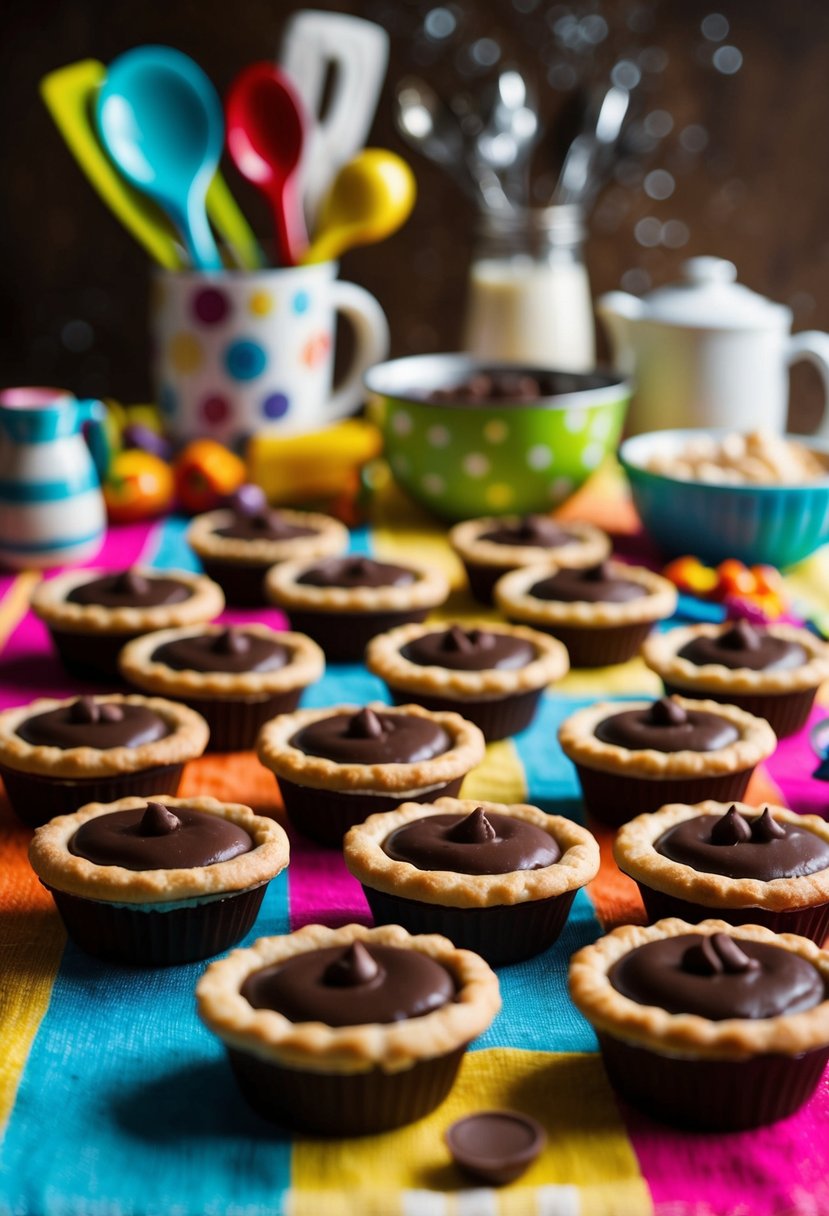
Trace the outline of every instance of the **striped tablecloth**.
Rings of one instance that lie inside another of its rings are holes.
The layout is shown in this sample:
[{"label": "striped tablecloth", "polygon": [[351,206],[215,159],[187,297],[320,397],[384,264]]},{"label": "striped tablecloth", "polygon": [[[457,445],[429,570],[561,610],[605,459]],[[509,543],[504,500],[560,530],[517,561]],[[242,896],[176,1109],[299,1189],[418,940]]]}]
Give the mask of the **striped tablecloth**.
[{"label": "striped tablecloth", "polygon": [[[222,1050],[195,1017],[193,990],[203,964],[155,971],[110,967],[85,956],[67,943],[51,902],[25,861],[29,834],[0,803],[0,1216],[346,1216],[514,1216],[600,1216],[812,1216],[829,1211],[829,1090],[825,1081],[804,1111],[771,1129],[724,1136],[687,1135],[662,1127],[617,1102],[607,1085],[592,1031],[567,1000],[564,978],[570,953],[615,923],[643,918],[636,888],[612,866],[608,838],[602,840],[603,865],[597,880],[576,899],[564,936],[546,955],[500,971],[504,1007],[492,1028],[467,1052],[458,1083],[444,1105],[429,1118],[388,1135],[353,1141],[291,1140],[249,1112],[236,1090]],[[572,709],[605,695],[656,693],[656,680],[637,660],[618,669],[571,675],[544,699],[536,724],[515,739],[490,746],[485,762],[466,780],[465,796],[523,801],[581,819],[576,775],[555,744],[556,726]],[[472,1188],[451,1166],[441,1138],[444,1128],[462,1113],[492,1106],[514,1107],[534,1114],[549,1131],[548,1149],[519,1182],[499,1191]],[[252,938],[317,921],[333,924],[370,920],[360,887],[347,873],[341,858],[293,837],[290,870],[271,884]],[[25,573],[0,584],[0,704],[20,704],[37,695],[65,696],[75,691],[52,656],[44,629],[26,610],[37,575]],[[390,558],[410,555],[446,566],[460,588],[460,573],[440,530],[392,495],[380,502],[374,527],[354,533],[353,549]],[[209,793],[279,814],[279,799],[273,779],[250,754],[205,758],[187,766],[182,794]],[[803,811],[827,811],[829,788],[810,777],[815,765],[805,733],[784,742],[750,786],[751,801],[777,800]],[[122,566],[140,559],[159,567],[195,568],[178,520],[111,531],[97,564]],[[622,551],[641,550],[632,513],[613,481],[601,484],[568,509],[621,533]],[[310,706],[385,697],[382,685],[361,666],[332,667],[305,698]],[[798,569],[790,583],[804,610],[829,609],[829,560],[825,553]],[[455,615],[481,615],[459,590],[448,609]],[[249,613],[227,613],[228,620],[252,619]]]}]

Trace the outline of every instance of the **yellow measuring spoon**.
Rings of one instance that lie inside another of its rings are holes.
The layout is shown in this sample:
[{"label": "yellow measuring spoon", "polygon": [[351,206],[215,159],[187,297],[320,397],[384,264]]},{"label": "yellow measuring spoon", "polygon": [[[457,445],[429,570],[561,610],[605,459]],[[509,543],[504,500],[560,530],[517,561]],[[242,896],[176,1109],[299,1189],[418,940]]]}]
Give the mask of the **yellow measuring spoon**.
[{"label": "yellow measuring spoon", "polygon": [[416,197],[415,178],[407,162],[395,154],[383,149],[365,149],[339,170],[329,191],[320,208],[317,233],[300,261],[305,264],[337,259],[347,250],[356,246],[375,243],[385,239],[400,228],[411,213]]},{"label": "yellow measuring spoon", "polygon": [[[99,60],[89,59],[68,65],[45,76],[40,83],[41,95],[68,148],[101,198],[126,228],[159,264],[169,270],[183,269],[187,265],[183,248],[171,223],[155,203],[128,183],[117,171],[101,145],[93,120],[94,101],[106,75],[106,67]],[[243,269],[255,269],[263,265],[263,256],[255,237],[221,175],[217,173],[208,191],[207,206],[211,219]]]}]

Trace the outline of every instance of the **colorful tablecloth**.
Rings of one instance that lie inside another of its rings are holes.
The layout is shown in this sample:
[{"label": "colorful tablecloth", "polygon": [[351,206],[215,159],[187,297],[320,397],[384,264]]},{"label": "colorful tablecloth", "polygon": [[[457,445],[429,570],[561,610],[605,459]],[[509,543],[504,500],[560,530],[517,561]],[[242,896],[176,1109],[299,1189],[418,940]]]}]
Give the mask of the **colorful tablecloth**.
[{"label": "colorful tablecloth", "polygon": [[[440,1216],[645,1216],[816,1216],[829,1211],[829,1087],[825,1081],[803,1112],[770,1129],[724,1136],[682,1134],[653,1122],[617,1101],[607,1085],[593,1033],[565,996],[568,956],[611,924],[644,916],[635,886],[616,871],[603,838],[603,867],[587,893],[580,893],[562,939],[542,957],[500,971],[504,1011],[466,1055],[459,1080],[446,1103],[432,1117],[388,1135],[353,1141],[290,1139],[251,1114],[238,1094],[220,1046],[195,1018],[193,990],[203,964],[152,972],[100,964],[67,944],[53,906],[25,861],[29,835],[1,802],[0,818],[0,1216]],[[465,796],[529,802],[580,820],[582,813],[574,771],[556,746],[555,727],[574,708],[605,694],[656,693],[656,679],[637,661],[611,671],[574,673],[544,698],[536,724],[515,739],[490,746],[485,762],[466,780]],[[494,1106],[514,1107],[534,1114],[549,1131],[548,1148],[519,1182],[499,1191],[472,1188],[450,1164],[441,1136],[445,1127],[463,1112]],[[271,884],[252,938],[316,921],[337,924],[370,919],[360,887],[346,872],[341,857],[293,837],[290,870]],[[20,704],[37,695],[69,695],[74,689],[51,654],[45,631],[26,609],[37,574],[6,578],[0,586],[0,705]],[[354,534],[355,551],[431,560],[449,569],[458,588],[463,580],[440,530],[392,494],[381,501],[374,526]],[[182,793],[210,793],[279,814],[279,798],[273,779],[250,754],[204,758],[187,767]],[[751,800],[777,799],[803,811],[829,811],[829,788],[810,777],[815,766],[805,733],[784,743],[751,784]],[[112,531],[97,564],[124,565],[140,559],[159,567],[195,568],[179,520]],[[613,481],[600,484],[567,511],[592,518],[619,535],[621,550],[644,554],[631,510]],[[305,698],[311,706],[384,697],[383,686],[360,665],[332,667]],[[789,581],[805,612],[829,608],[829,558],[824,553],[799,569]],[[464,617],[482,613],[458,590],[446,612]]]}]

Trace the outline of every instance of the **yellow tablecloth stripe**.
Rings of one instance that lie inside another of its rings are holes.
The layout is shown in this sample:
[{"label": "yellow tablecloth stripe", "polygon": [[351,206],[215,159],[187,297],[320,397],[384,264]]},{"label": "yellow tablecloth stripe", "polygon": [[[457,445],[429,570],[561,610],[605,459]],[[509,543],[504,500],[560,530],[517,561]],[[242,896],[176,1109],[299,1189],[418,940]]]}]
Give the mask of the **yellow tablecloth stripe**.
[{"label": "yellow tablecloth stripe", "polygon": [[[457,1083],[444,1104],[427,1119],[383,1136],[347,1141],[296,1141],[293,1150],[291,1216],[408,1216],[425,1212],[439,1216],[468,1216],[472,1213],[499,1216],[540,1216],[557,1211],[584,1216],[645,1216],[652,1211],[648,1192],[597,1055],[528,1052],[511,1049],[494,1049],[466,1054]],[[506,1188],[469,1195],[470,1182],[452,1164],[442,1138],[447,1125],[465,1114],[499,1107],[514,1108],[535,1116],[547,1130],[548,1144],[539,1158],[520,1179]]]},{"label": "yellow tablecloth stripe", "polygon": [[[29,867],[26,856],[30,834],[10,820],[0,827],[0,914],[4,921],[4,938],[6,943],[0,967],[0,1132],[8,1120],[32,1043],[47,1009],[62,953],[65,937],[51,899]],[[26,612],[32,592],[40,577],[36,572],[27,572],[18,576],[0,604],[0,648],[4,644]]]}]

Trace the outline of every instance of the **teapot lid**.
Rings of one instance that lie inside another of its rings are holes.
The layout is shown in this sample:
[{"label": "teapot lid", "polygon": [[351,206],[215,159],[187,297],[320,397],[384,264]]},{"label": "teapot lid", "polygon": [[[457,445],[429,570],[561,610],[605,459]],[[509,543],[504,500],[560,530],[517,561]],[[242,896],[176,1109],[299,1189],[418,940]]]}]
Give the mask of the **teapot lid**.
[{"label": "teapot lid", "polygon": [[737,282],[737,269],[731,261],[709,256],[700,256],[685,261],[682,266],[682,278],[679,282],[656,289],[644,297],[642,317],[670,324],[714,328],[769,328],[782,326],[791,321],[791,312],[785,305],[777,304]]}]

